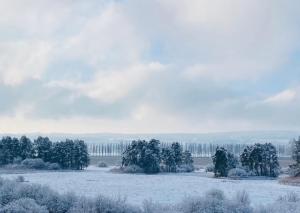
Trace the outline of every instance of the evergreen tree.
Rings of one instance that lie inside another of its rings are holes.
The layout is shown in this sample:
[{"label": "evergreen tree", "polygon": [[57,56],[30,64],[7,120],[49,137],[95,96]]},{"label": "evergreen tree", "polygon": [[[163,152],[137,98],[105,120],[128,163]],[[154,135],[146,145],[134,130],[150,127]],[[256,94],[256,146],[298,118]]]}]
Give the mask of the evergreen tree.
[{"label": "evergreen tree", "polygon": [[39,136],[35,141],[34,139],[34,144],[35,154],[37,158],[41,158],[42,160],[46,162],[50,162],[51,160],[51,153],[52,143],[49,139],[48,137],[41,137]]},{"label": "evergreen tree", "polygon": [[213,159],[214,167],[214,172],[216,177],[226,177],[228,173],[229,170],[233,168],[236,168],[238,162],[236,158],[233,154],[229,152],[223,147],[217,147],[215,154],[212,158]]},{"label": "evergreen tree", "polygon": [[164,169],[168,172],[176,172],[176,163],[174,150],[168,147],[164,148],[163,147],[161,155],[163,166],[164,164],[166,168]]},{"label": "evergreen tree", "polygon": [[155,173],[159,172],[160,156],[160,145],[159,147],[160,142],[157,140],[153,139],[148,142],[140,140],[138,141],[133,141],[127,148],[123,154],[122,159],[122,166],[136,165],[137,166],[141,167],[147,173]]},{"label": "evergreen tree", "polygon": [[192,156],[190,152],[186,150],[186,151],[183,152],[182,157],[182,163],[185,165],[193,165],[193,161],[194,163]]},{"label": "evergreen tree", "polygon": [[29,158],[33,158],[34,156],[34,152],[33,145],[30,139],[25,136],[22,136],[20,139],[20,157],[23,159]]},{"label": "evergreen tree", "polygon": [[290,167],[290,174],[293,176],[300,176],[300,136],[298,140],[293,139],[295,140],[292,141],[292,159],[296,162],[288,167]]},{"label": "evergreen tree", "polygon": [[175,162],[177,166],[180,166],[182,162],[182,146],[177,142],[175,142],[171,144],[171,149],[173,150],[175,158]]},{"label": "evergreen tree", "polygon": [[227,157],[227,150],[225,148],[221,147],[217,147],[215,155],[212,157],[214,165],[214,172],[216,177],[220,177],[219,176],[223,177],[227,176],[227,172],[226,171],[228,166]]},{"label": "evergreen tree", "polygon": [[279,165],[276,147],[270,143],[263,144],[257,143],[256,144],[252,146],[248,146],[240,156],[240,161],[241,159],[242,166],[246,167],[248,170],[252,171],[258,176],[267,176],[276,177],[278,174],[279,169]]},{"label": "evergreen tree", "polygon": [[159,170],[160,158],[160,149],[159,144],[161,143],[157,140],[153,139],[146,143],[145,149],[142,150],[143,158],[141,159],[142,163],[141,162],[143,170],[144,168],[145,173],[158,173],[160,169]]},{"label": "evergreen tree", "polygon": [[294,139],[292,143],[292,156],[293,160],[297,163],[296,164],[300,165],[300,136],[298,140],[296,140]]}]

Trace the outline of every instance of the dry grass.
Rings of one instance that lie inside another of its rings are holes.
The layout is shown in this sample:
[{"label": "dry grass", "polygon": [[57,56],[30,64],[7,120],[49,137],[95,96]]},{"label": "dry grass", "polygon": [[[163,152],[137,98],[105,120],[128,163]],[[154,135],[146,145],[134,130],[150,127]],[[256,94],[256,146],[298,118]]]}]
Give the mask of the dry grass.
[{"label": "dry grass", "polygon": [[286,177],[281,179],[280,178],[279,183],[287,185],[298,186],[300,186],[300,177]]}]

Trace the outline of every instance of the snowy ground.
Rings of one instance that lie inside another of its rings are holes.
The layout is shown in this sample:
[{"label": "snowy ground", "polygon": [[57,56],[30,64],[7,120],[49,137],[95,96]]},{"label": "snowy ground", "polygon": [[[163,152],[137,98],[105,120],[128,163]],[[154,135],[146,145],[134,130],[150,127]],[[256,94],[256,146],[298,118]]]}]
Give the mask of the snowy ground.
[{"label": "snowy ground", "polygon": [[[290,186],[278,184],[278,180],[239,180],[217,179],[208,177],[202,172],[179,174],[160,174],[156,175],[130,174],[118,174],[109,172],[108,168],[101,169],[94,167],[89,167],[88,170],[76,172],[48,172],[24,173],[25,180],[31,183],[36,183],[48,185],[51,188],[60,192],[73,192],[79,195],[90,196],[95,196],[99,194],[114,197],[126,197],[130,203],[140,205],[146,199],[163,203],[173,203],[180,202],[184,197],[201,195],[203,193],[213,188],[222,189],[229,197],[233,196],[236,192],[244,189],[249,193],[251,200],[254,205],[261,204],[270,203],[276,200],[280,195],[284,195],[288,192],[293,191],[300,195],[300,187]],[[0,174],[5,178],[14,178],[21,174]]]}]

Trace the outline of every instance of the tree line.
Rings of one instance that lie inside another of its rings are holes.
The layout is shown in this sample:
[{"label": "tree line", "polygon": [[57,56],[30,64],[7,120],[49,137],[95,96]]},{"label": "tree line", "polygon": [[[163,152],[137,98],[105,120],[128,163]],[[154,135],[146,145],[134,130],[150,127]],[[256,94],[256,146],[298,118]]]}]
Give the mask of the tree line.
[{"label": "tree line", "polygon": [[73,140],[67,139],[64,141],[57,142],[53,142],[47,137],[39,137],[32,142],[28,137],[24,136],[23,135],[20,139],[13,137],[6,136],[8,137],[3,137],[0,141],[0,165],[12,164],[18,161],[22,161],[26,159],[42,159],[44,162],[55,163],[59,164],[62,169],[73,169],[80,170],[88,166],[89,162],[89,157],[88,150],[87,146],[84,141],[80,140]]},{"label": "tree line", "polygon": [[[188,143],[180,143],[183,148],[183,150],[187,150],[191,153],[193,157],[210,157],[214,155],[216,148],[221,146],[225,148],[232,153],[236,155],[240,155],[243,151],[249,144],[233,144],[227,143],[227,144],[205,143],[192,143],[186,142]],[[88,149],[90,156],[121,156],[122,154],[127,148],[131,143],[127,141],[119,141],[121,142],[109,143],[88,143]],[[287,157],[291,156],[291,147],[289,143],[285,144],[276,144],[275,146],[278,152],[278,157]],[[171,143],[165,142],[160,142],[161,148],[170,146]]]},{"label": "tree line", "polygon": [[134,141],[127,147],[122,156],[122,167],[124,168],[133,166],[141,168],[143,172],[148,173],[169,172],[178,172],[182,171],[189,172],[194,170],[192,157],[190,151],[183,151],[183,147],[177,142],[172,143],[170,146],[161,148],[159,140],[153,139],[149,141],[142,140]]}]

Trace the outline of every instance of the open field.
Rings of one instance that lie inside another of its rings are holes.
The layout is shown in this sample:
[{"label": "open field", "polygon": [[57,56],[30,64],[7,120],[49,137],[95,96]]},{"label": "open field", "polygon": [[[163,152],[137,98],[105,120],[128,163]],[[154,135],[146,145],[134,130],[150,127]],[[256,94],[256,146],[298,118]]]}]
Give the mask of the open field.
[{"label": "open field", "polygon": [[[129,203],[140,205],[146,199],[167,204],[179,202],[184,198],[188,196],[193,196],[202,195],[207,191],[214,188],[221,189],[231,198],[237,191],[246,190],[249,194],[253,205],[271,203],[277,199],[280,195],[284,195],[288,192],[294,192],[300,195],[300,187],[279,184],[277,179],[255,179],[239,180],[219,179],[211,178],[213,174],[201,172],[174,174],[159,174],[155,175],[133,174],[119,174],[110,172],[108,168],[98,168],[91,165],[87,170],[83,171],[51,172],[47,171],[31,173],[26,173],[22,174],[29,183],[36,183],[46,185],[59,192],[74,192],[75,194],[93,197],[99,194],[114,197],[126,197]],[[16,178],[19,174],[2,174],[0,177],[12,179]]]}]

